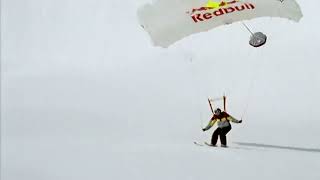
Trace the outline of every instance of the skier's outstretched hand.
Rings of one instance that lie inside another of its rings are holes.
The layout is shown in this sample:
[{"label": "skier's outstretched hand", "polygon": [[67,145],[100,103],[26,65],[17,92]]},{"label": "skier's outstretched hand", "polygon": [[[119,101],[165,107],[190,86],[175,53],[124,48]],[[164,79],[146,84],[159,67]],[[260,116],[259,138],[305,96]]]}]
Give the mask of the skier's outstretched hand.
[{"label": "skier's outstretched hand", "polygon": [[204,127],[202,130],[203,131],[205,131]]},{"label": "skier's outstretched hand", "polygon": [[242,123],[242,119],[238,122],[241,123]]}]

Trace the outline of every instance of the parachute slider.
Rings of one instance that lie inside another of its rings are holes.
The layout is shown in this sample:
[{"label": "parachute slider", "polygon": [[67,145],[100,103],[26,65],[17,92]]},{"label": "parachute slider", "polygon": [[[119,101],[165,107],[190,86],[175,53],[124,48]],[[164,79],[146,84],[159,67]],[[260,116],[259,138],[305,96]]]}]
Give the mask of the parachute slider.
[{"label": "parachute slider", "polygon": [[266,35],[261,32],[256,32],[252,34],[250,38],[249,44],[254,47],[258,47],[262,46],[266,43],[267,37]]}]

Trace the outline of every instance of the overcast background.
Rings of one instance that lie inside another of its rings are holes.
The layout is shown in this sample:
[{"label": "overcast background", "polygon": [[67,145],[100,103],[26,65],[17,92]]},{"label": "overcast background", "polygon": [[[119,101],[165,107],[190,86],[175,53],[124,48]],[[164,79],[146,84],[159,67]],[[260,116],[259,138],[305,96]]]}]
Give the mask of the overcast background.
[{"label": "overcast background", "polygon": [[[245,22],[254,31],[263,31],[268,37],[267,45],[257,49],[248,46],[249,34],[240,23],[219,27],[207,32],[187,37],[167,49],[153,47],[149,36],[137,23],[136,9],[148,1],[72,0],[1,0],[1,180],[86,179],[210,179],[214,178],[235,179],[267,179],[274,178],[291,179],[319,179],[320,157],[320,123],[318,115],[320,92],[319,54],[320,28],[318,17],[320,2],[316,0],[298,0],[304,16],[299,23],[277,18],[261,18]],[[203,133],[200,128],[205,126],[211,116],[206,98],[222,96],[224,92],[228,97],[228,112],[238,118],[243,118],[244,124],[235,124],[228,138],[230,146],[238,146],[239,142],[260,145],[255,147],[212,151],[206,148],[193,146],[193,141],[209,141],[212,131]],[[275,146],[266,150],[261,145]]]}]

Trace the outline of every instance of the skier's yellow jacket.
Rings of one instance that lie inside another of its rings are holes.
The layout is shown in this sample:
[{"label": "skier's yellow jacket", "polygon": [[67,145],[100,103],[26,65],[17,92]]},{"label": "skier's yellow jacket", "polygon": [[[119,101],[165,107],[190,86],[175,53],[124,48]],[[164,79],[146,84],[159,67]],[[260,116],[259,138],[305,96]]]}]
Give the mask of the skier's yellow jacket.
[{"label": "skier's yellow jacket", "polygon": [[227,113],[226,112],[222,112],[218,115],[214,114],[207,126],[203,129],[204,131],[208,130],[217,122],[218,127],[221,128],[227,127],[230,126],[230,121],[234,123],[240,123],[241,121],[236,119]]}]

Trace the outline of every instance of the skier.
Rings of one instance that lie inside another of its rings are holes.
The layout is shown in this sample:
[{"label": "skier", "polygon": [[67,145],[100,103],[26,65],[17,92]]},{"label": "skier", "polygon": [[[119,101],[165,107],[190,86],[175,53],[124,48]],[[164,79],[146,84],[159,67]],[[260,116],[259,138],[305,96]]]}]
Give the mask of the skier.
[{"label": "skier", "polygon": [[218,127],[214,132],[212,135],[211,144],[212,146],[216,146],[217,140],[218,140],[218,136],[220,136],[221,147],[227,147],[227,142],[226,135],[231,129],[231,125],[229,121],[230,121],[234,123],[242,123],[242,120],[238,120],[234,118],[224,111],[222,113],[221,109],[217,108],[214,112],[214,114],[210,121],[206,127],[201,130],[206,131],[208,130],[217,122]]}]

